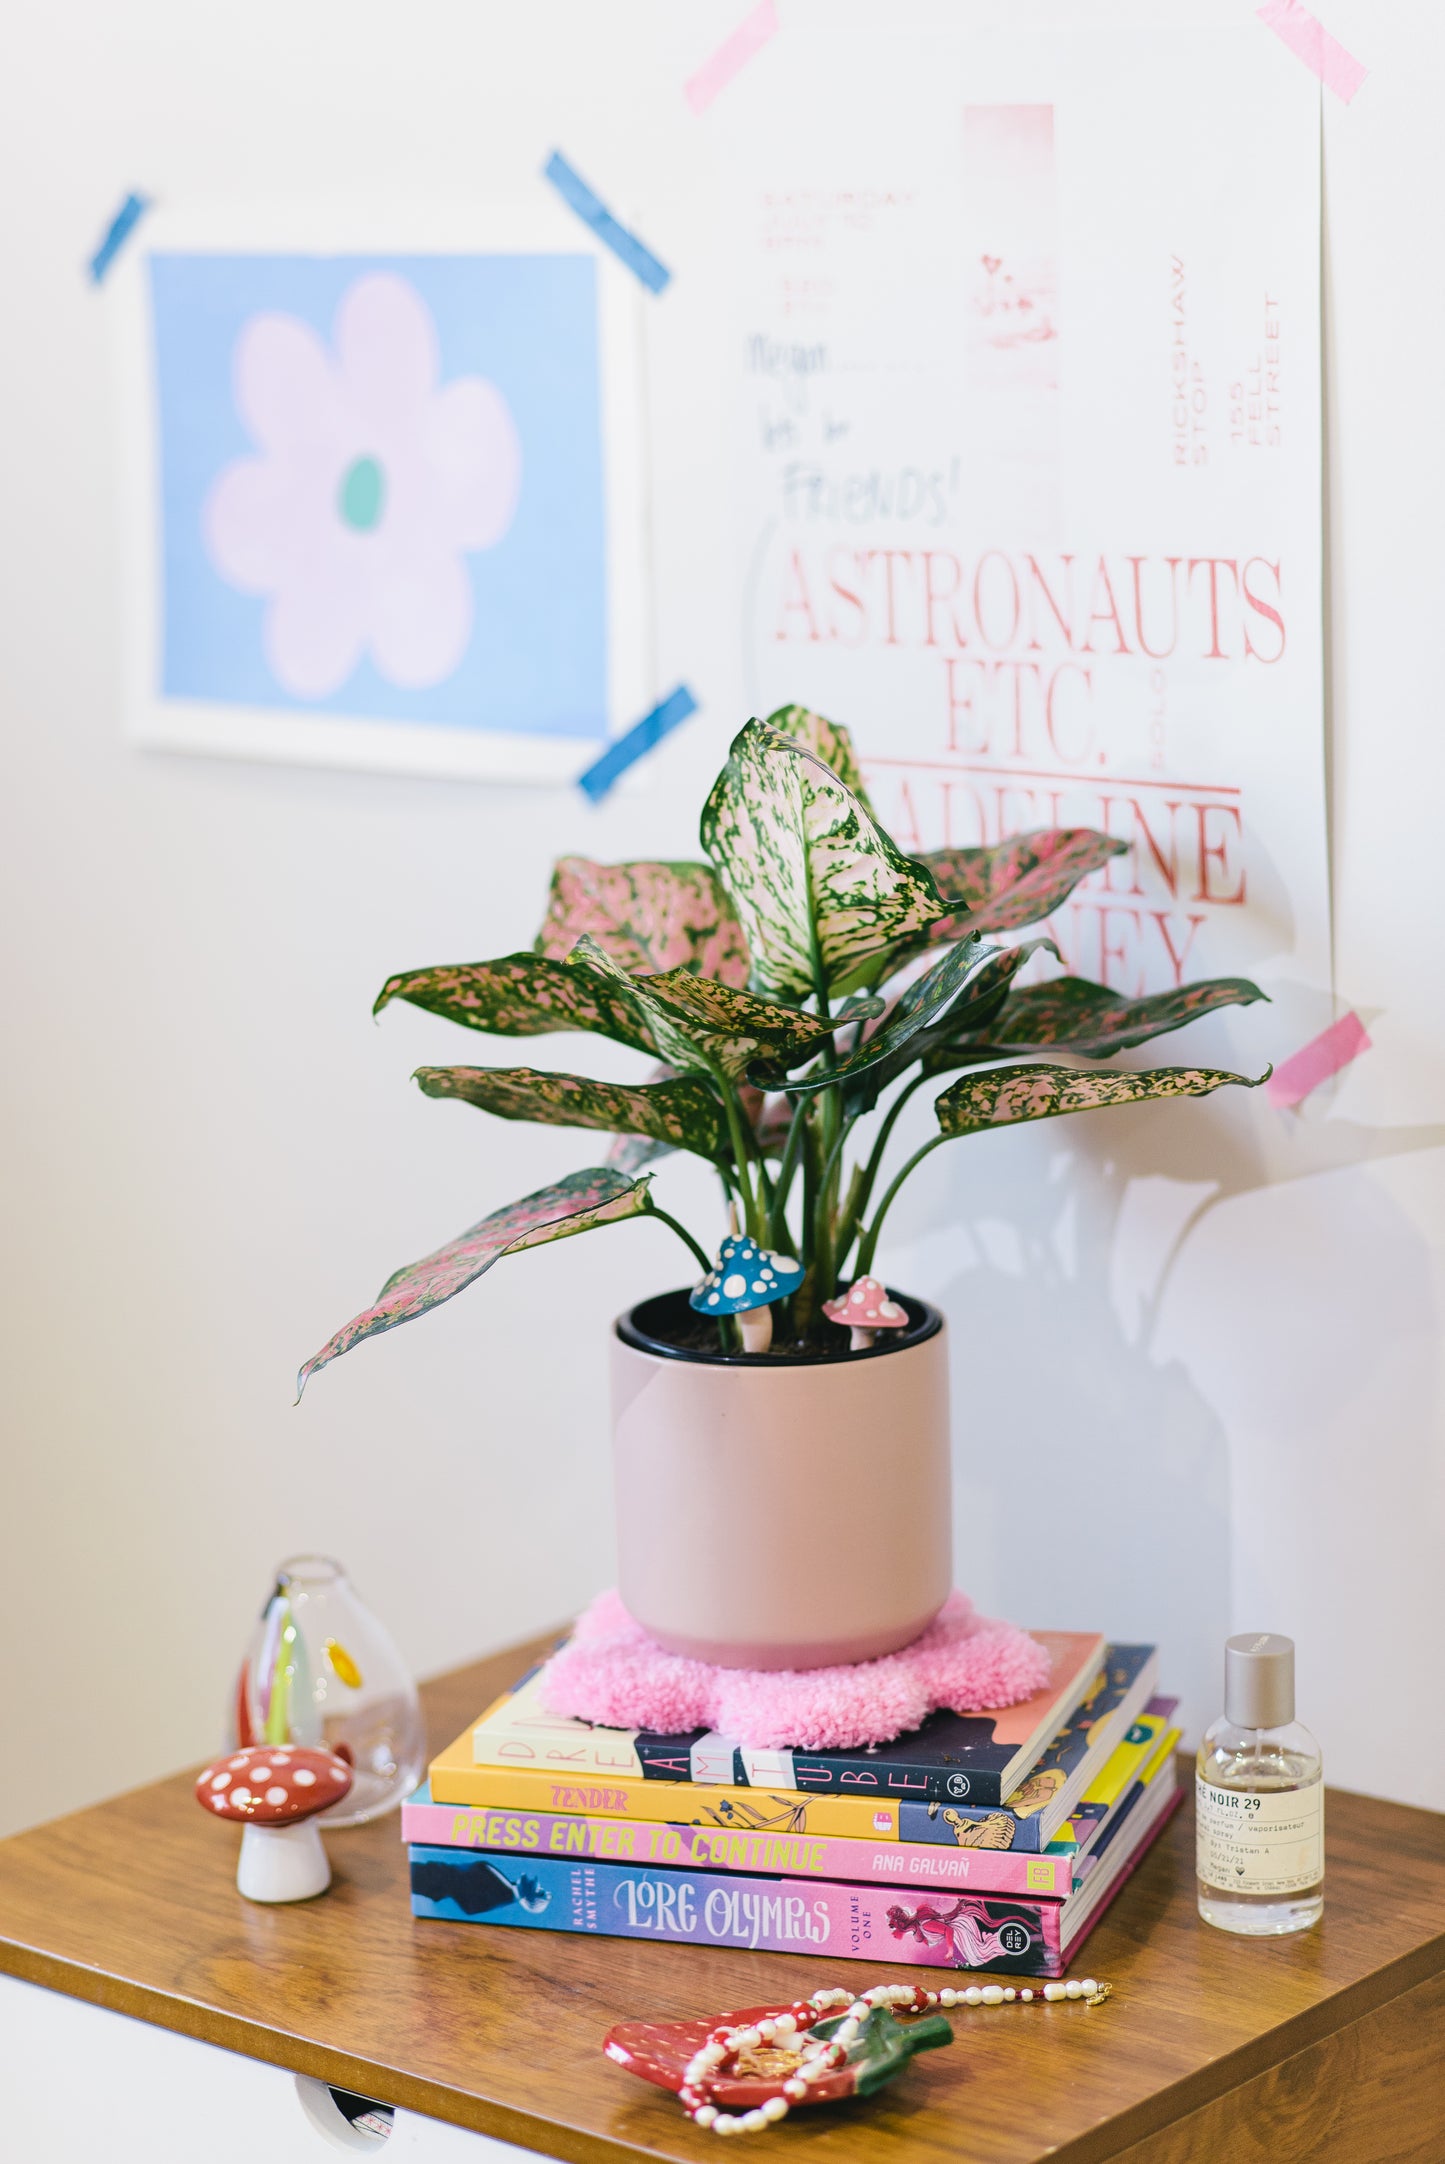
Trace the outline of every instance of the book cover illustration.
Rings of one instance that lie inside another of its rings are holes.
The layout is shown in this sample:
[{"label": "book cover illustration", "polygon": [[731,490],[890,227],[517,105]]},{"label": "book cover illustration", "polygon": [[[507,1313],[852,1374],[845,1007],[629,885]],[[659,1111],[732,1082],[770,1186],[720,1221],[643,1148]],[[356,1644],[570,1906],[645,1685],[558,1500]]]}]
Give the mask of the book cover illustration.
[{"label": "book cover illustration", "polygon": [[972,1713],[934,1712],[916,1729],[888,1743],[850,1751],[750,1747],[702,1728],[674,1735],[603,1727],[548,1712],[542,1702],[543,1671],[535,1670],[484,1714],[471,1733],[474,1764],[575,1772],[602,1772],[664,1781],[790,1789],[811,1794],[862,1792],[997,1804],[1040,1749],[1089,1693],[1105,1659],[1104,1641],[1096,1634],[1040,1632],[1032,1634],[1051,1653],[1051,1678],[1044,1690],[1015,1706]]},{"label": "book cover illustration", "polygon": [[954,1887],[976,1892],[1066,1898],[1074,1882],[1072,1854],[1045,1857],[1023,1853],[935,1847],[791,1833],[460,1807],[434,1803],[425,1788],[402,1807],[402,1840],[417,1846],[483,1849],[523,1861],[535,1855],[589,1858],[661,1866],[927,1887]]},{"label": "book cover illustration", "polygon": [[901,1838],[908,1841],[950,1843],[960,1846],[1041,1851],[1047,1848],[1063,1822],[1057,1816],[1058,1801],[1114,1724],[1155,1659],[1155,1647],[1111,1644],[1093,1686],[1023,1780],[1001,1805],[988,1807],[974,1799],[948,1803],[935,1799],[925,1804],[906,1802],[901,1807]]},{"label": "book cover illustration", "polygon": [[1050,1853],[1063,1853],[1080,1848],[1091,1839],[1104,1819],[1112,1812],[1123,1794],[1153,1761],[1165,1736],[1178,1734],[1169,1727],[1178,1699],[1155,1697],[1131,1725],[1105,1765],[1085,1791],[1050,1848]]},{"label": "book cover illustration", "polygon": [[1168,1729],[1129,1787],[1121,1795],[1107,1817],[1095,1829],[1088,1848],[1075,1860],[1078,1887],[1086,1887],[1121,1840],[1126,1851],[1135,1839],[1136,1820],[1152,1817],[1160,1792],[1173,1792],[1177,1784],[1176,1754],[1181,1731]]}]

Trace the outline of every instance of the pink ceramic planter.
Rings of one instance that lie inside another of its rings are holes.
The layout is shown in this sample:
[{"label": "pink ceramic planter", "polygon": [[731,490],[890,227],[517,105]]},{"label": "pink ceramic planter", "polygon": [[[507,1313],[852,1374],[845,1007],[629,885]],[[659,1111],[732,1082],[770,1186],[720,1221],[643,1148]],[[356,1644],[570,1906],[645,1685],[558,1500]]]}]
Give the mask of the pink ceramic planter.
[{"label": "pink ceramic planter", "polygon": [[951,1480],[946,1341],[942,1316],[922,1302],[905,1301],[913,1320],[899,1343],[796,1362],[764,1356],[705,1356],[671,1351],[651,1333],[658,1311],[686,1295],[666,1295],[620,1318],[613,1337],[612,1380],[620,1592],[630,1613],[667,1649],[727,1667],[802,1669],[880,1657],[912,1641],[936,1615],[952,1585]]}]

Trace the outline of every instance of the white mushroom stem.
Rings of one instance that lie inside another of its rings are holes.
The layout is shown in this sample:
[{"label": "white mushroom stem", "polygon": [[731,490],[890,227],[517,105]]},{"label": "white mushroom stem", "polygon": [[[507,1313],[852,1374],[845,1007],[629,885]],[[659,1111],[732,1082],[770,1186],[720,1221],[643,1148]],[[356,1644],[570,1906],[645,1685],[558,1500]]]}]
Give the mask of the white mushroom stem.
[{"label": "white mushroom stem", "polygon": [[744,1351],[750,1353],[766,1353],[772,1342],[771,1304],[741,1312],[737,1315]]},{"label": "white mushroom stem", "polygon": [[872,1328],[852,1324],[850,1328],[850,1350],[854,1352],[871,1348],[875,1341],[876,1331]]},{"label": "white mushroom stem", "polygon": [[283,1903],[309,1898],[326,1890],[331,1880],[330,1866],[317,1824],[311,1819],[285,1826],[249,1823],[244,1826],[236,1884],[242,1896],[259,1903]]}]

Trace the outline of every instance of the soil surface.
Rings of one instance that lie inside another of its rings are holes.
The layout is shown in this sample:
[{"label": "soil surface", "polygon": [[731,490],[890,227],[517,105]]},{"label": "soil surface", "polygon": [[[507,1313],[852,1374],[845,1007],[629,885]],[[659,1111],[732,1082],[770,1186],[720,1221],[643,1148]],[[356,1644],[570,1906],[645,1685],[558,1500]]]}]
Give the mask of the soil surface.
[{"label": "soil surface", "polygon": [[939,1325],[930,1308],[902,1293],[893,1295],[908,1307],[912,1320],[908,1329],[880,1334],[874,1349],[851,1355],[849,1330],[820,1317],[813,1334],[803,1339],[790,1332],[789,1302],[777,1302],[773,1309],[775,1337],[766,1354],[743,1354],[723,1318],[701,1314],[690,1307],[685,1290],[655,1296],[639,1304],[624,1320],[630,1327],[623,1340],[661,1347],[708,1360],[771,1361],[783,1363],[828,1361],[844,1357],[875,1358],[918,1343]]}]

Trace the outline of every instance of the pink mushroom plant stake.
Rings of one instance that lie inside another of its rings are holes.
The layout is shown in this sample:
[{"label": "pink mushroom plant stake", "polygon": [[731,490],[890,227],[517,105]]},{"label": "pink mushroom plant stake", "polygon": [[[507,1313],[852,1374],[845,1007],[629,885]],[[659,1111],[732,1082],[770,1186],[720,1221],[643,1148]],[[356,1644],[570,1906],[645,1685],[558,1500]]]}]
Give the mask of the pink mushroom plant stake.
[{"label": "pink mushroom plant stake", "polygon": [[823,1303],[823,1312],[832,1322],[850,1329],[850,1351],[871,1349],[878,1332],[904,1328],[910,1322],[907,1310],[891,1297],[883,1283],[871,1274],[855,1280],[849,1289],[834,1299]]},{"label": "pink mushroom plant stake", "polygon": [[353,1771],[342,1758],[320,1747],[252,1745],[204,1768],[196,1781],[196,1799],[214,1815],[244,1826],[236,1883],[241,1895],[258,1903],[283,1903],[310,1898],[327,1890],[332,1875],[316,1819],[349,1793]]}]

